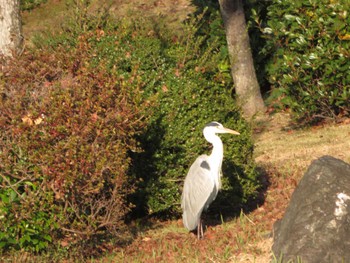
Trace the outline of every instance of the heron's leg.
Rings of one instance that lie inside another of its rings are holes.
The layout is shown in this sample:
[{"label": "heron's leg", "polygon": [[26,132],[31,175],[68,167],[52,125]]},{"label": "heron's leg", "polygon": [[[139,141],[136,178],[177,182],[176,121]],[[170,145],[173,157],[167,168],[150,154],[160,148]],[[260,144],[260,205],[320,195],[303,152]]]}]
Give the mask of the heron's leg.
[{"label": "heron's leg", "polygon": [[198,239],[202,239],[204,235],[203,231],[203,227],[201,218],[200,217],[198,221],[197,232],[197,237]]},{"label": "heron's leg", "polygon": [[201,234],[201,239],[204,238],[203,226],[202,221],[201,219],[201,225],[200,223],[201,227],[201,230],[200,228]]},{"label": "heron's leg", "polygon": [[201,220],[199,217],[197,228],[197,238],[198,240],[201,239],[200,234],[201,224]]}]

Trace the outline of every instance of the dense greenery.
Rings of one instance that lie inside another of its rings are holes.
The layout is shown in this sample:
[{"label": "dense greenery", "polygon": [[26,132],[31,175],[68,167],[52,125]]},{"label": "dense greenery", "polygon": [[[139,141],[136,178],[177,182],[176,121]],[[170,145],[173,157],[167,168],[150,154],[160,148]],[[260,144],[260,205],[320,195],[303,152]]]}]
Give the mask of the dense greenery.
[{"label": "dense greenery", "polygon": [[131,209],[148,213],[162,212],[167,215],[178,215],[182,182],[190,164],[197,155],[211,150],[201,133],[203,127],[208,121],[216,120],[241,132],[240,136],[225,137],[226,154],[224,167],[225,181],[222,195],[223,203],[231,209],[241,205],[250,198],[254,198],[258,185],[257,175],[252,158],[253,145],[250,136],[250,126],[241,118],[239,110],[235,107],[231,88],[232,84],[227,72],[218,70],[219,66],[227,60],[226,54],[221,52],[215,37],[209,38],[198,35],[203,21],[194,19],[185,26],[182,34],[176,35],[157,23],[144,20],[130,23],[111,21],[104,14],[96,18],[77,13],[60,34],[51,34],[35,38],[35,47],[7,65],[1,77],[0,130],[0,247],[39,251],[48,247],[50,243],[56,245],[69,242],[72,246],[86,243],[98,236],[114,235],[117,239],[122,232],[124,219]]},{"label": "dense greenery", "polygon": [[22,10],[31,10],[43,3],[47,2],[47,0],[20,0],[20,5]]},{"label": "dense greenery", "polygon": [[[158,105],[157,111],[151,117],[146,133],[139,137],[145,151],[135,156],[135,168],[141,180],[140,186],[146,192],[140,192],[145,196],[137,200],[144,200],[149,213],[170,210],[174,212],[179,211],[180,192],[179,187],[190,165],[199,154],[209,153],[210,149],[202,134],[202,129],[206,123],[215,120],[223,123],[227,126],[241,131],[242,135],[237,138],[225,138],[227,160],[225,174],[230,181],[225,186],[228,193],[225,200],[232,204],[241,204],[254,194],[257,186],[257,177],[252,160],[252,145],[249,126],[243,121],[237,108],[235,108],[230,88],[231,84],[225,73],[218,72],[217,68],[226,58],[215,52],[220,48],[214,43],[207,47],[206,38],[196,37],[195,32],[196,28],[191,26],[186,36],[164,50],[167,57],[162,75],[152,89],[152,94],[156,93]],[[151,91],[148,86],[146,92]]]},{"label": "dense greenery", "polygon": [[350,87],[350,78],[348,73],[350,66],[350,17],[348,13],[350,2],[346,0],[322,0],[318,1],[310,0],[298,0],[294,1],[280,0],[272,3],[268,9],[268,26],[263,29],[267,39],[266,51],[270,52],[273,56],[268,66],[268,76],[273,89],[272,94],[273,98],[278,98],[282,106],[290,108],[298,119],[308,123],[327,118],[333,118],[349,115]]}]

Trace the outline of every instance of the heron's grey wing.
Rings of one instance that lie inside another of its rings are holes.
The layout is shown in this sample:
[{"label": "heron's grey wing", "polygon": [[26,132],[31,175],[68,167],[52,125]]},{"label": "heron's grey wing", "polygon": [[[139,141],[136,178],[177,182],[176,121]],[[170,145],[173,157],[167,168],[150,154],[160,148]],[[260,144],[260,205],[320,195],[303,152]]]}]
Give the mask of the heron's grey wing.
[{"label": "heron's grey wing", "polygon": [[215,189],[215,185],[214,180],[210,175],[210,168],[208,160],[208,156],[204,155],[200,155],[196,160],[191,166],[187,175],[185,179],[183,191],[182,196],[181,205],[183,212],[183,222],[186,228],[190,230],[195,229],[197,225],[203,209],[207,209],[208,205],[215,199],[217,193],[217,189]]}]

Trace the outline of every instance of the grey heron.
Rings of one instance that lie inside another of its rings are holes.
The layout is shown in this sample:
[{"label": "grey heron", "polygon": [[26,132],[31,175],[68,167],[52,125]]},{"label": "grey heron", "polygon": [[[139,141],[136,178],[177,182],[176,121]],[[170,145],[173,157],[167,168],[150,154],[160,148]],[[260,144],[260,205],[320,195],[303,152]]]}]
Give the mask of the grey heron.
[{"label": "grey heron", "polygon": [[215,199],[221,186],[221,178],[222,174],[221,169],[223,158],[223,144],[217,133],[228,133],[237,135],[241,134],[239,132],[226,128],[221,124],[217,122],[210,122],[203,128],[203,134],[206,140],[213,145],[213,147],[211,155],[200,155],[191,166],[185,180],[181,200],[181,207],[183,211],[183,225],[190,231],[194,230],[197,226],[197,236],[200,240],[203,236],[203,229],[201,219],[202,210],[207,210],[209,206]]}]

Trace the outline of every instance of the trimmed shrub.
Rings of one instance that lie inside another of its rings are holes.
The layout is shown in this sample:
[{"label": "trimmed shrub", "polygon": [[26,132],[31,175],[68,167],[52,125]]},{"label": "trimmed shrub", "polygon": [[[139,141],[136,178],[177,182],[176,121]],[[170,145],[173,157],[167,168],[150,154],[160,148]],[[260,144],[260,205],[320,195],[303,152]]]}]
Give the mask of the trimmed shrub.
[{"label": "trimmed shrub", "polygon": [[326,0],[318,1],[304,0],[288,1],[275,1],[268,9],[268,27],[263,28],[267,38],[267,48],[274,54],[268,66],[269,79],[273,87],[272,94],[273,99],[277,98],[283,107],[291,108],[296,118],[307,123],[329,118],[335,119],[339,116],[349,115],[350,88],[350,78],[348,73],[350,66],[349,54],[350,42],[349,28],[350,24],[350,17],[347,11],[350,7],[350,2],[345,0],[330,1]]},{"label": "trimmed shrub", "polygon": [[53,238],[69,238],[73,244],[83,238],[87,241],[96,234],[116,233],[122,228],[124,218],[131,208],[125,199],[133,190],[133,185],[127,177],[130,161],[128,152],[138,148],[134,137],[143,128],[145,119],[141,115],[141,108],[136,100],[140,85],[135,78],[117,75],[107,71],[103,61],[96,63],[95,54],[91,49],[89,39],[99,36],[99,31],[80,36],[76,46],[57,48],[53,51],[37,50],[26,53],[8,67],[1,77],[0,130],[0,196],[0,243],[1,247],[23,248],[38,251],[46,247]]}]

